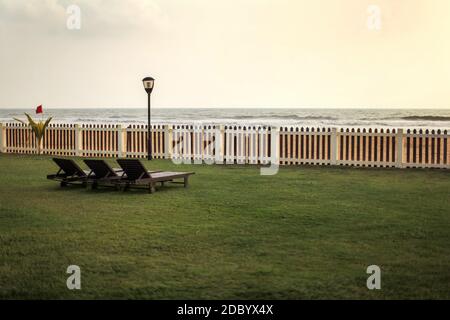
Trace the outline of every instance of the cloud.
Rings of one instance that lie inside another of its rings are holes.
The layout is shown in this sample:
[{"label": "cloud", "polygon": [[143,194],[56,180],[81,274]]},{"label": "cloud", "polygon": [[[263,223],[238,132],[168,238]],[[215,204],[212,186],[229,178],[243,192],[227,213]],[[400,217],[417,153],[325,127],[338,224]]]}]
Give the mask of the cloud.
[{"label": "cloud", "polygon": [[53,23],[64,18],[65,8],[56,0],[31,0],[27,1],[19,0],[0,0],[0,15],[2,23],[19,24],[27,24],[36,22],[40,22],[41,24]]},{"label": "cloud", "polygon": [[156,1],[140,0],[130,0],[126,1],[118,0],[99,0],[95,1],[89,0],[78,1],[81,9],[85,14],[85,19],[87,27],[92,29],[92,31],[96,32],[107,29],[116,33],[134,31],[149,31],[149,29],[165,29],[168,25],[168,16],[162,10]]},{"label": "cloud", "polygon": [[0,0],[0,22],[5,29],[16,27],[36,30],[40,31],[44,30],[52,32],[66,31],[66,22],[68,17],[67,8],[71,5],[79,5],[81,12],[82,32],[87,35],[106,35],[110,34],[119,35],[122,33],[126,34],[130,32],[155,30],[159,30],[167,28],[169,24],[168,16],[163,11],[157,2],[153,0],[79,0],[75,1],[69,0]]}]

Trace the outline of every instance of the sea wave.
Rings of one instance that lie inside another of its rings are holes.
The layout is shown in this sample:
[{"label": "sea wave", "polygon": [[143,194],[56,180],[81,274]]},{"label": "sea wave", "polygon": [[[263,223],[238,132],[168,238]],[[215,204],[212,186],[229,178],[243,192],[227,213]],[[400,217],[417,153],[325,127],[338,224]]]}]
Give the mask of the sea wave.
[{"label": "sea wave", "polygon": [[332,121],[334,120],[338,120],[338,118],[329,116],[301,116],[293,114],[291,115],[255,115],[257,116],[249,115],[236,115],[229,118],[240,120],[251,119],[271,119],[290,120],[328,120]]},{"label": "sea wave", "polygon": [[426,121],[450,121],[450,117],[446,116],[436,116],[426,115],[424,116],[409,116],[401,117],[402,120],[415,121],[423,120]]},{"label": "sea wave", "polygon": [[401,117],[397,116],[385,117],[375,118],[371,118],[367,117],[359,119],[359,120],[364,121],[374,121],[378,120],[393,121],[402,121],[400,120],[409,121],[450,121],[450,116],[440,116],[424,115],[422,116],[416,115],[412,116],[405,116]]}]

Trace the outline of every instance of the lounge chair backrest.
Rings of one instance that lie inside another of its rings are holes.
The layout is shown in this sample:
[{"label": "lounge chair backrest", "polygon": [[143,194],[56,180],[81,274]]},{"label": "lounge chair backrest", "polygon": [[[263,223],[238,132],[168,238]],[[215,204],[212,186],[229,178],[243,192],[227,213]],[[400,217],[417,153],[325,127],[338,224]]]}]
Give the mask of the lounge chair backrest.
[{"label": "lounge chair backrest", "polygon": [[67,176],[78,176],[82,177],[86,176],[86,173],[80,168],[76,162],[71,159],[69,159],[53,158],[53,160]]},{"label": "lounge chair backrest", "polygon": [[124,171],[127,177],[127,179],[132,180],[136,180],[144,178],[150,178],[150,176],[147,170],[141,162],[137,159],[118,159],[117,161],[121,167]]},{"label": "lounge chair backrest", "polygon": [[88,159],[84,160],[85,164],[90,168],[97,178],[105,178],[110,177],[117,176],[116,172],[110,167],[108,163],[107,163],[103,160],[97,160]]}]

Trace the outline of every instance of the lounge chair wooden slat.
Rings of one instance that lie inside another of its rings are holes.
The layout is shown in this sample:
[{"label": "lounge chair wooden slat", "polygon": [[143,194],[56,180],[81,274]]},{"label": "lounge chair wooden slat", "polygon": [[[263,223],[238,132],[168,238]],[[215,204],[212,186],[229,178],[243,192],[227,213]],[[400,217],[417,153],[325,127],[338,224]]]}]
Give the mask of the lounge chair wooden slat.
[{"label": "lounge chair wooden slat", "polygon": [[117,169],[113,168],[106,162],[103,160],[99,160],[88,159],[84,160],[85,164],[90,168],[97,178],[106,178],[115,177],[119,176],[119,172],[121,177],[123,170],[121,169]]},{"label": "lounge chair wooden slat", "polygon": [[81,169],[75,161],[71,159],[53,158],[52,160],[58,165],[59,169],[57,173],[53,174],[47,175],[47,179],[48,179],[60,182],[61,186],[66,186],[64,185],[71,184],[80,183],[85,186],[88,176],[89,172],[85,171],[86,170]]},{"label": "lounge chair wooden slat", "polygon": [[92,186],[93,190],[99,186],[116,187],[115,181],[120,180],[123,174],[123,169],[115,169],[111,167],[108,163],[103,160],[91,159],[85,159],[84,161],[87,166],[91,169],[91,173],[89,175],[88,183]]},{"label": "lounge chair wooden slat", "polygon": [[125,189],[131,186],[144,186],[148,187],[150,193],[155,192],[155,183],[159,182],[163,185],[164,182],[172,182],[176,179],[183,179],[183,183],[186,188],[188,185],[188,179],[190,175],[195,174],[192,172],[168,172],[160,171],[156,172],[148,171],[142,163],[137,159],[118,159],[117,161],[124,171],[126,175],[123,179],[119,180],[121,184],[125,185]]}]

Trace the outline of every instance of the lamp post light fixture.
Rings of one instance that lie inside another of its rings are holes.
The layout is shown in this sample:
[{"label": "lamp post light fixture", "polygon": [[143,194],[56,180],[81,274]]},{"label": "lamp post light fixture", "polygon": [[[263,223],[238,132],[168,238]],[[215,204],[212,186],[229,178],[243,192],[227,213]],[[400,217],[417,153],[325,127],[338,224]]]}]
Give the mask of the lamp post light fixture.
[{"label": "lamp post light fixture", "polygon": [[142,80],[146,93],[147,91],[148,97],[148,129],[147,146],[148,150],[147,151],[147,158],[148,160],[152,160],[152,147],[151,126],[151,105],[150,98],[154,85],[154,78],[150,77],[147,77]]}]

